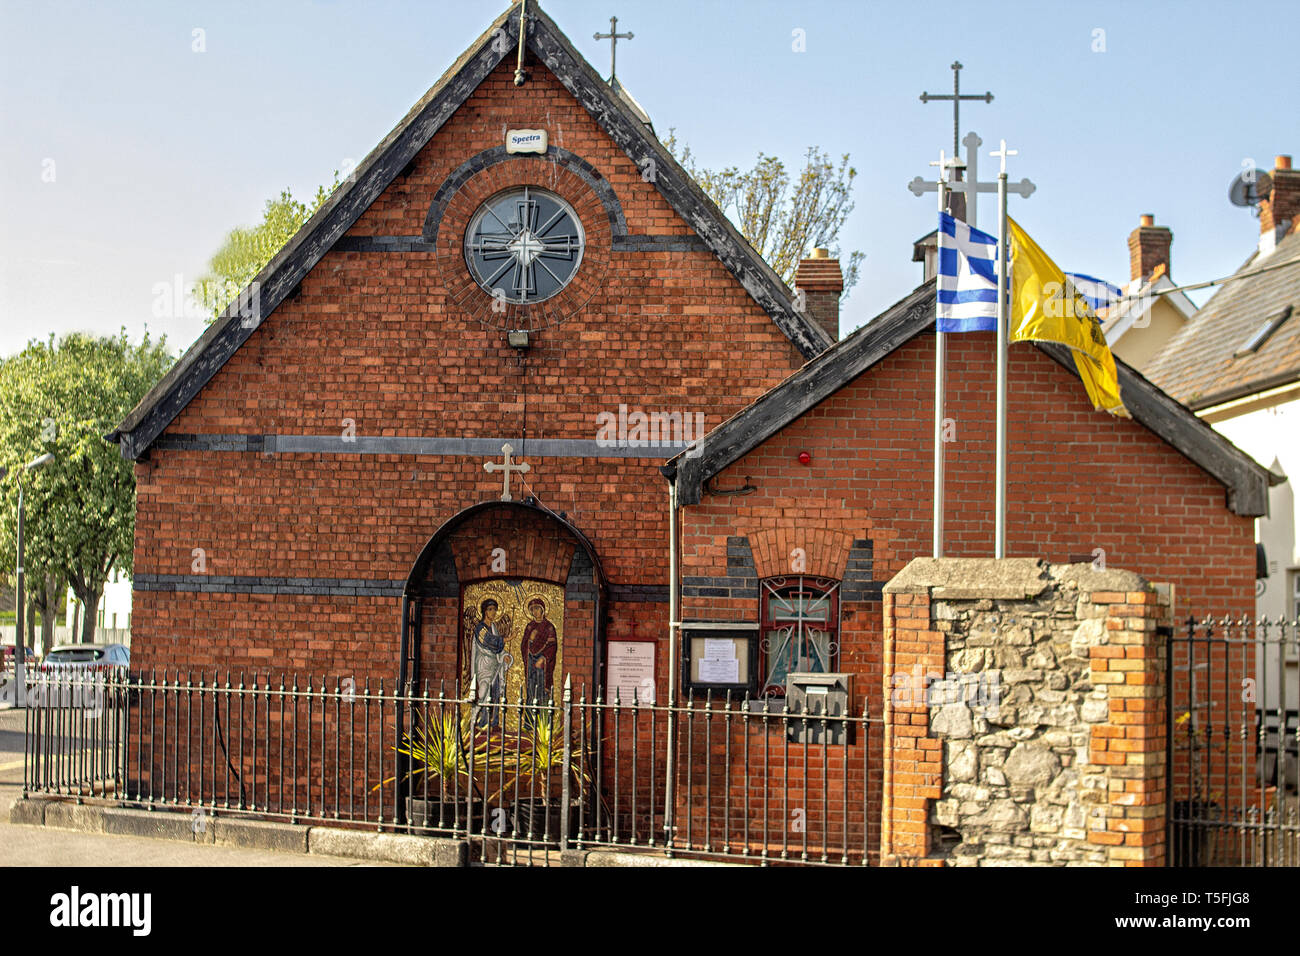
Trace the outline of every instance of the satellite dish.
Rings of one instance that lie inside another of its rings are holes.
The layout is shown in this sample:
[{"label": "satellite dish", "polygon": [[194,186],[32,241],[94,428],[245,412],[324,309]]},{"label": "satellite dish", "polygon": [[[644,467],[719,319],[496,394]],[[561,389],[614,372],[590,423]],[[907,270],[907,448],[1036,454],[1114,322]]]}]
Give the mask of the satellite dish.
[{"label": "satellite dish", "polygon": [[1255,207],[1270,195],[1272,186],[1269,174],[1254,168],[1244,170],[1236,176],[1230,185],[1229,198],[1234,205],[1244,207]]}]

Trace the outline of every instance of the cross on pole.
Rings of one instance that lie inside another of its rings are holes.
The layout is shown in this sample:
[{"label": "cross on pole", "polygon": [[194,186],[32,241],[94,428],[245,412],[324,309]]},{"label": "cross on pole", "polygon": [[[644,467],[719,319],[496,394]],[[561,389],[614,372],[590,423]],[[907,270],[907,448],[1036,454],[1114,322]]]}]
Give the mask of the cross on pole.
[{"label": "cross on pole", "polygon": [[959,83],[959,72],[964,66],[959,62],[955,61],[951,66],[954,76],[953,94],[930,94],[923,92],[919,97],[924,104],[932,100],[941,101],[951,100],[953,104],[954,116],[954,127],[953,150],[954,155],[958,154],[959,142],[959,106],[961,100],[981,100],[987,103],[991,103],[994,95],[990,92],[980,95],[960,94]]},{"label": "cross on pole", "polygon": [[630,32],[623,34],[617,33],[617,17],[611,17],[611,32],[608,34],[603,34],[598,32],[593,35],[595,40],[611,39],[611,71],[610,82],[612,83],[616,76],[616,45],[618,39],[625,39],[629,40],[634,38],[634,34]]},{"label": "cross on pole", "polygon": [[1008,150],[1005,139],[1000,141],[1000,149],[991,151],[990,155],[1000,159],[1000,171],[1001,175],[1005,175],[1007,171],[1006,166],[1006,157],[1018,155],[1018,150]]},{"label": "cross on pole", "polygon": [[[945,184],[946,190],[962,193],[966,199],[966,222],[977,229],[977,198],[979,193],[997,193],[998,181],[978,182],[978,150],[983,141],[973,130],[961,141],[966,147],[966,159],[963,165],[967,172],[967,179],[952,181]],[[909,183],[908,187],[917,197],[940,188],[938,182],[928,182],[917,176]],[[1008,191],[1026,198],[1034,192],[1036,186],[1026,178],[1017,184],[1008,184]],[[995,150],[991,155],[999,155]]]},{"label": "cross on pole", "polygon": [[1006,501],[1007,467],[1007,367],[1008,333],[1011,316],[1008,295],[1011,287],[1009,229],[1007,211],[1007,193],[1012,191],[1008,184],[1007,169],[1007,157],[1018,155],[1018,150],[1008,149],[1006,141],[1001,139],[999,149],[991,151],[991,156],[1000,159],[1000,173],[998,179],[998,197],[999,213],[997,237],[998,252],[996,351],[995,450],[995,526],[994,558],[1001,559],[1006,557],[1007,506]]},{"label": "cross on pole", "polygon": [[[933,540],[933,558],[942,557],[943,536],[945,463],[942,440],[944,427],[945,358],[946,354],[945,335],[936,330],[936,364],[934,416]],[[930,165],[939,167],[938,177],[934,185],[938,193],[938,206],[940,213],[946,209],[947,189],[951,186],[947,171],[960,166],[960,159],[948,159],[941,148],[938,161],[931,161]],[[936,318],[937,322],[938,299],[936,295]]]},{"label": "cross on pole", "polygon": [[503,492],[500,500],[509,502],[513,500],[509,490],[511,472],[526,473],[530,471],[530,466],[525,462],[512,463],[511,458],[513,447],[508,443],[501,446],[504,457],[503,463],[488,462],[484,464],[485,471],[491,473],[499,471],[503,473]]}]

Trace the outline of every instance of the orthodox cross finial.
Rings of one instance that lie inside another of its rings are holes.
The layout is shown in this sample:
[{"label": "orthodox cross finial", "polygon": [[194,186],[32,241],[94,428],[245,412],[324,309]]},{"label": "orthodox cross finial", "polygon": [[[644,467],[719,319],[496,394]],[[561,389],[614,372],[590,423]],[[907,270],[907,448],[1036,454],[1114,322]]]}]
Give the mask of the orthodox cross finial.
[{"label": "orthodox cross finial", "polygon": [[633,38],[634,34],[630,32],[623,34],[617,33],[617,17],[611,16],[611,29],[609,34],[603,34],[598,32],[593,35],[595,40],[611,39],[611,71],[610,82],[614,82],[616,75],[616,45],[618,39],[625,39],[629,40]]},{"label": "orthodox cross finial", "polygon": [[[971,132],[961,141],[966,147],[966,159],[963,165],[967,173],[967,179],[948,182],[942,185],[949,191],[963,194],[966,200],[965,222],[977,229],[977,198],[979,193],[996,193],[998,188],[997,181],[982,182],[978,180],[978,150],[983,141],[976,133]],[[934,192],[940,188],[940,182],[928,182],[917,176],[909,185],[909,189],[918,197],[927,192]],[[1008,191],[1026,198],[1035,191],[1035,185],[1027,179],[1023,179],[1018,183],[1009,184]],[[1006,150],[1005,140],[1002,140],[1002,150],[991,151],[990,156],[1002,159],[1002,172],[1005,172],[1006,155],[1018,155],[1016,150]],[[931,165],[937,165],[932,160]]]},{"label": "orthodox cross finial", "polygon": [[944,150],[940,149],[939,154],[939,159],[936,161],[930,161],[929,165],[939,167],[940,171],[939,176],[941,181],[945,179],[946,170],[952,166],[952,161],[946,157]]},{"label": "orthodox cross finial", "polygon": [[954,75],[953,82],[953,93],[937,95],[924,92],[920,95],[921,102],[926,103],[931,100],[944,101],[949,100],[953,101],[954,118],[953,155],[959,155],[959,106],[961,100],[981,100],[987,103],[993,101],[993,95],[990,91],[980,95],[961,95],[959,87],[959,72],[963,67],[960,62],[954,62],[951,66]]},{"label": "orthodox cross finial", "polygon": [[[1028,198],[1036,189],[1036,185],[1026,178],[1017,183],[1008,184],[1007,192],[1019,194],[1023,198]],[[1006,157],[1018,155],[1018,150],[1008,150],[1005,140],[1000,140],[1000,149],[991,151],[990,155],[1000,159],[1002,176],[1006,174]]]},{"label": "orthodox cross finial", "polygon": [[525,462],[512,463],[511,458],[513,447],[508,443],[501,446],[504,457],[503,463],[488,462],[484,464],[485,471],[490,473],[497,472],[503,472],[503,492],[500,500],[508,502],[514,500],[510,493],[510,478],[512,471],[522,474],[530,471],[530,466]]},{"label": "orthodox cross finial", "polygon": [[999,158],[1001,163],[1001,167],[1000,171],[1003,175],[1007,172],[1006,165],[1006,157],[1018,155],[1018,150],[1008,150],[1005,139],[1000,141],[1000,149],[991,151],[990,155]]}]

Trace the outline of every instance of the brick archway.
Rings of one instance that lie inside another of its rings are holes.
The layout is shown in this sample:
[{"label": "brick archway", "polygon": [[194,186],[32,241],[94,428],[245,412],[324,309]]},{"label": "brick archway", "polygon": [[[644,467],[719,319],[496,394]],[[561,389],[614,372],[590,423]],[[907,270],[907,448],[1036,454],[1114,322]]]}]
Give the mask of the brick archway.
[{"label": "brick archway", "polygon": [[461,589],[464,584],[496,577],[522,578],[553,583],[564,588],[566,611],[572,634],[590,633],[591,655],[573,659],[575,675],[595,684],[601,677],[608,586],[598,554],[589,539],[563,516],[527,500],[483,502],[465,509],[448,519],[430,538],[411,567],[402,595],[399,679],[401,685],[442,681],[450,694],[456,687],[459,670],[455,640],[447,641],[446,634],[458,634]]}]

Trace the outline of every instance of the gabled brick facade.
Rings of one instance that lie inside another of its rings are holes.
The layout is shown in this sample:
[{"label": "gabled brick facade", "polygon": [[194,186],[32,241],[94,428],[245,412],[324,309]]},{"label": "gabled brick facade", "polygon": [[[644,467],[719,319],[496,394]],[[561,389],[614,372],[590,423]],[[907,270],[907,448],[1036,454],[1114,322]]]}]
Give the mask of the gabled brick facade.
[{"label": "gabled brick facade", "polygon": [[[501,496],[501,477],[483,471],[507,439],[532,470],[512,488],[561,513],[595,543],[611,585],[607,630],[667,633],[667,494],[657,468],[672,447],[595,450],[599,413],[628,410],[703,416],[705,428],[714,426],[803,363],[802,354],[635,163],[545,66],[530,56],[528,83],[515,87],[512,60],[502,62],[384,192],[175,418],[138,464],[133,662],[141,667],[258,669],[397,676],[400,593],[417,555],[439,525],[462,509]],[[462,250],[466,223],[482,200],[510,186],[540,185],[566,199],[583,219],[588,245],[576,280],[539,315],[495,314],[491,298],[469,279]],[[506,127],[545,127],[552,147],[546,156],[507,156],[501,144]],[[503,328],[526,322],[533,328],[531,348],[522,356],[507,345]],[[528,543],[502,528],[490,544],[510,550]]]}]

